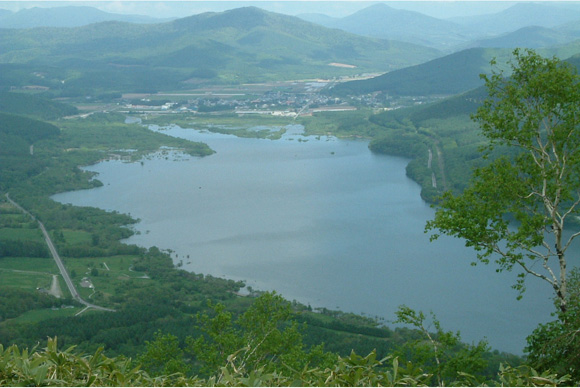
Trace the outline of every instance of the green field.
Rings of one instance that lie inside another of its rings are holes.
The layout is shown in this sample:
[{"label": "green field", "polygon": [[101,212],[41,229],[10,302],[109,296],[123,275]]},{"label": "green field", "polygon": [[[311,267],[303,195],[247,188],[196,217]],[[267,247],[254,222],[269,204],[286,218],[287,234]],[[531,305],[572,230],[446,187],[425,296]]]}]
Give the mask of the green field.
[{"label": "green field", "polygon": [[32,241],[43,242],[44,240],[42,233],[38,228],[34,229],[22,228],[0,228],[0,240],[28,240]]},{"label": "green field", "polygon": [[71,317],[78,313],[82,309],[78,307],[72,307],[65,307],[50,309],[44,309],[32,310],[28,311],[16,318],[9,320],[9,322],[14,323],[34,323],[49,319],[65,317]]},{"label": "green field", "polygon": [[[0,284],[3,286],[10,286],[30,290],[35,290],[39,288],[50,289],[52,282],[53,274],[59,274],[58,269],[55,263],[52,259],[44,258],[32,258],[20,257],[16,258],[4,257],[0,259]],[[61,289],[66,296],[67,292],[64,282],[60,281]]]}]

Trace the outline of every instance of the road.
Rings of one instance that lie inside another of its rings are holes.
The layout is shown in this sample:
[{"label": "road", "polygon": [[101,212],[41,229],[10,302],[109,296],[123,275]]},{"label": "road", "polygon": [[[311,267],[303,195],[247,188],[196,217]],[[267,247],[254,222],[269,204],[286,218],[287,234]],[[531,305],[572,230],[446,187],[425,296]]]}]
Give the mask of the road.
[{"label": "road", "polygon": [[82,299],[75,287],[54,245],[43,223],[22,207],[10,198],[8,193],[6,193],[6,197],[9,202],[37,222],[44,236],[46,242],[53,258],[54,259],[65,282],[73,298],[87,307],[105,311],[116,311],[113,309],[107,308],[92,304]]}]

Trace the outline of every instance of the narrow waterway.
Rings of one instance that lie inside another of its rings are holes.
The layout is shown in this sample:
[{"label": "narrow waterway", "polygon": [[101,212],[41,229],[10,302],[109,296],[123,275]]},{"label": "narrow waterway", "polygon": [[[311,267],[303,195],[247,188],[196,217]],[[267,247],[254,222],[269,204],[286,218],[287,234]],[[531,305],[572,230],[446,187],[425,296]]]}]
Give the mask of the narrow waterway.
[{"label": "narrow waterway", "polygon": [[470,266],[476,255],[458,240],[445,237],[431,244],[423,231],[425,222],[433,216],[433,210],[421,200],[418,186],[405,176],[406,159],[373,154],[367,149],[367,142],[300,136],[301,127],[293,125],[281,140],[247,139],[174,127],[164,130],[171,135],[205,142],[218,153],[205,158],[191,158],[169,153],[144,159],[142,163],[102,162],[87,169],[98,172],[104,186],[96,189],[61,194],[53,197],[61,202],[129,213],[142,221],[135,227],[140,233],[128,239],[129,243],[172,250],[175,263],[190,271],[246,281],[254,289],[276,290],[290,300],[294,299],[312,306],[354,312],[394,320],[393,313],[401,303],[427,313],[433,311],[447,330],[460,330],[464,341],[471,342],[486,337],[494,348],[521,354],[527,336],[540,322],[548,320],[551,310],[550,287],[531,278],[524,300],[516,301],[517,293],[509,287],[515,282],[515,274],[497,274],[492,266]]}]

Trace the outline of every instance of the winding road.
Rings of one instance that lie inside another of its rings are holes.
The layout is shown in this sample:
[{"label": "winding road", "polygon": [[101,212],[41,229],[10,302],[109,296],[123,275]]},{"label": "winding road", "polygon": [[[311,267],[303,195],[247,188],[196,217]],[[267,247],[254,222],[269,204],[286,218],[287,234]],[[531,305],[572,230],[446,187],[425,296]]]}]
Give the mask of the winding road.
[{"label": "winding road", "polygon": [[8,193],[5,194],[7,200],[25,214],[38,223],[52,256],[55,261],[64,280],[73,298],[88,308],[92,308],[98,310],[109,311],[113,312],[116,310],[92,304],[82,299],[78,292],[67,271],[51,239],[43,223],[22,207],[10,198]]}]

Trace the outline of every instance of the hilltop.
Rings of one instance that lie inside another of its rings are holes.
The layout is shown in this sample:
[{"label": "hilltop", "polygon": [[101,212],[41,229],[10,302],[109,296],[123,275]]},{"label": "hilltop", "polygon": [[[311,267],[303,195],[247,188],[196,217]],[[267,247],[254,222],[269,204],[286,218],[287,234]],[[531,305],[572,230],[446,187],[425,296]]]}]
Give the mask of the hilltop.
[{"label": "hilltop", "polygon": [[351,15],[341,18],[331,18],[320,15],[301,15],[305,19],[331,28],[335,28],[365,36],[386,39],[393,39],[440,49],[448,49],[458,44],[469,41],[472,37],[472,32],[468,29],[457,23],[428,16],[418,12],[395,9],[383,3],[370,6]]},{"label": "hilltop", "polygon": [[[193,82],[233,83],[306,78],[334,77],[371,72],[384,72],[423,62],[441,55],[437,50],[407,43],[368,38],[319,26],[294,17],[268,12],[252,6],[219,13],[206,13],[160,24],[135,24],[111,21],[73,28],[42,28],[0,31],[0,61],[4,66],[22,64],[42,74],[35,79],[36,84],[70,94],[91,89],[145,91],[179,88]],[[2,77],[3,86],[22,86],[30,82],[29,74],[12,74]],[[349,66],[331,66],[344,63]]]}]

